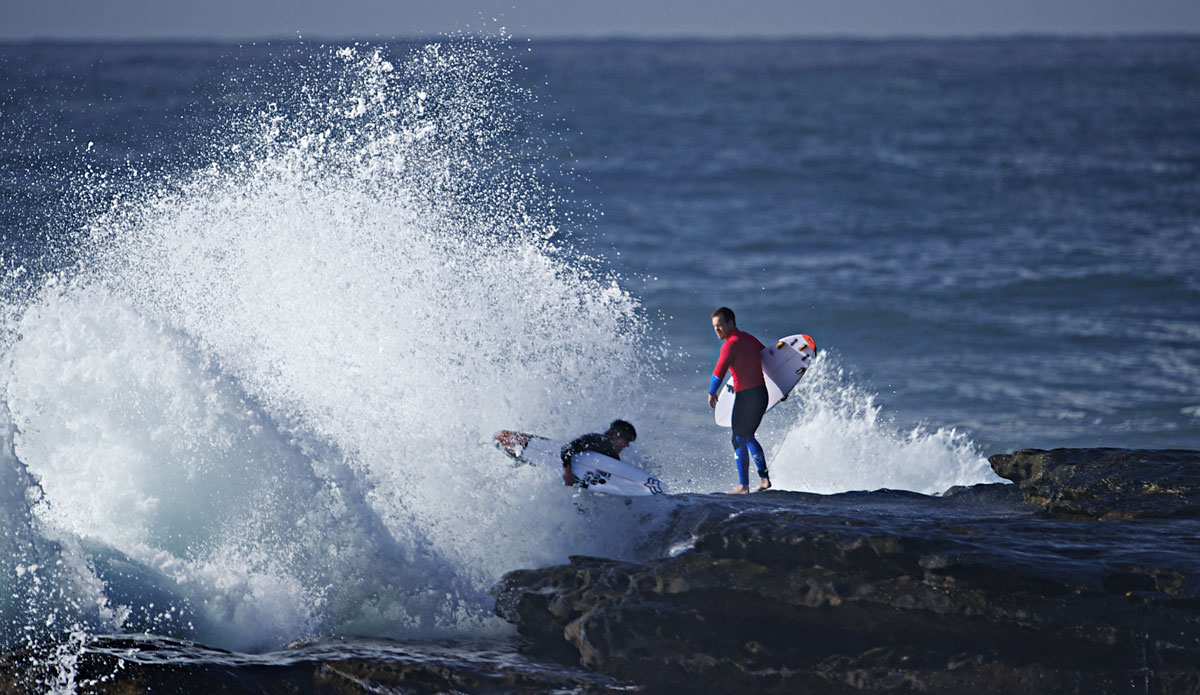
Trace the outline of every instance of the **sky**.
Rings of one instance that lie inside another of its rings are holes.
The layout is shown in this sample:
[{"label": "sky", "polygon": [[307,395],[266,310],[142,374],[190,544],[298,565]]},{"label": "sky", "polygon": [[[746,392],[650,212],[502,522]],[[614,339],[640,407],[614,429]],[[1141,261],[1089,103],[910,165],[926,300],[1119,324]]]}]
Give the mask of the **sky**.
[{"label": "sky", "polygon": [[381,39],[431,36],[462,32],[495,35],[500,32],[517,37],[643,37],[966,36],[1028,34],[1106,35],[1111,34],[1178,33],[1200,34],[1200,0],[0,0],[0,40],[61,39],[183,39],[348,38]]}]

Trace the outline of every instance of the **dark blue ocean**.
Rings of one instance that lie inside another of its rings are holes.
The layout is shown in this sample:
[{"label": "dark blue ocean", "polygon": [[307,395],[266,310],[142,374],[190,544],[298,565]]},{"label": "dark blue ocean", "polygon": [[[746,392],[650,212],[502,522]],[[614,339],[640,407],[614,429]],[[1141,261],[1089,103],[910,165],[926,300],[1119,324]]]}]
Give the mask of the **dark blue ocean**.
[{"label": "dark blue ocean", "polygon": [[553,473],[513,468],[489,444],[499,428],[570,438],[624,416],[640,430],[631,456],[677,492],[716,493],[735,481],[727,431],[714,426],[704,396],[718,348],[708,317],[724,304],[764,343],[796,332],[813,335],[821,354],[790,400],[768,414],[760,431],[777,489],[826,493],[887,487],[936,494],[954,485],[996,481],[985,456],[1030,447],[1200,448],[1200,40],[1189,38],[991,40],[593,41],[0,44],[0,378],[7,428],[2,452],[6,644],[43,649],[46,682],[71,691],[74,657],[90,635],[150,633],[256,654],[309,638],[507,639],[512,630],[491,614],[490,587],[509,570],[559,563],[572,553],[639,559],[668,551],[670,500],[627,506],[598,494],[565,491]]}]

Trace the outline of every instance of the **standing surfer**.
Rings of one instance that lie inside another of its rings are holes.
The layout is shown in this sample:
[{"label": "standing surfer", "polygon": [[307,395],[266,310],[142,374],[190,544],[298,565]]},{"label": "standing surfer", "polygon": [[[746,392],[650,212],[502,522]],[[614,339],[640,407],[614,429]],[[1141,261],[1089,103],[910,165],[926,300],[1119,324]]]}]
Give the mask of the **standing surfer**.
[{"label": "standing surfer", "polygon": [[585,434],[572,441],[561,450],[561,458],[563,466],[563,476],[564,484],[568,486],[574,485],[578,481],[571,468],[571,463],[574,455],[586,451],[593,451],[620,461],[619,453],[637,439],[637,434],[633,425],[625,420],[618,419],[611,422],[609,427],[604,434],[596,433]]},{"label": "standing surfer", "polygon": [[712,324],[717,337],[724,341],[710,384],[708,398],[709,408],[716,408],[718,389],[727,370],[731,372],[735,397],[732,413],[732,444],[735,452],[740,484],[728,492],[736,494],[749,493],[748,478],[749,458],[754,459],[760,480],[756,492],[771,488],[763,449],[754,436],[768,405],[768,395],[760,355],[764,347],[753,335],[737,329],[734,312],[726,307],[720,307],[712,313]]}]

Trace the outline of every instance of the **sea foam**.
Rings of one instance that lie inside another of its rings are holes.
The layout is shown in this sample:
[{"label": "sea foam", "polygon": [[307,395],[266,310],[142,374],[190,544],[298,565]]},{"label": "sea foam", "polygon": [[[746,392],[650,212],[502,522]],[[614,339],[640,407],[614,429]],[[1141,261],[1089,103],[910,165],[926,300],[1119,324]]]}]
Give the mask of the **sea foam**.
[{"label": "sea foam", "polygon": [[777,489],[824,493],[886,488],[938,494],[953,486],[1000,481],[967,434],[952,427],[898,427],[889,417],[877,395],[857,382],[834,351],[821,353],[793,397],[779,406],[778,423],[773,429],[775,437],[781,437],[771,450],[771,480]]},{"label": "sea foam", "polygon": [[[653,374],[640,346],[648,330],[638,302],[609,274],[565,250],[555,194],[525,164],[539,146],[518,134],[525,99],[497,46],[464,42],[421,46],[397,64],[368,46],[316,53],[316,69],[291,73],[290,98],[264,103],[253,118],[232,124],[215,160],[160,180],[137,179],[95,197],[110,201],[79,234],[80,264],[37,289],[9,324],[5,382],[14,425],[12,473],[33,476],[44,495],[10,504],[40,529],[73,540],[72,556],[106,608],[98,630],[153,630],[240,650],[268,649],[301,638],[331,634],[418,637],[492,633],[509,629],[492,616],[489,589],[506,570],[564,560],[571,551],[626,555],[629,533],[596,534],[554,477],[512,467],[488,442],[493,430],[514,426],[561,437],[639,408],[631,376]],[[36,567],[14,550],[12,563]]]}]

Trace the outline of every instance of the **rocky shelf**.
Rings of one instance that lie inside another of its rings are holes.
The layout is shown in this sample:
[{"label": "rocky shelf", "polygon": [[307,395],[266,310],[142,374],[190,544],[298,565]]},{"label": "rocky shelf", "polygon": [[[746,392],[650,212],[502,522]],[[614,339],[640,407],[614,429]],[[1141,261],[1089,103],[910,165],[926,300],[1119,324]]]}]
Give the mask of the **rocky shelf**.
[{"label": "rocky shelf", "polygon": [[888,491],[824,496],[772,491],[749,496],[694,496],[678,506],[676,525],[694,538],[690,549],[642,564],[576,556],[566,565],[508,573],[496,588],[498,614],[516,625],[534,653],[571,660],[602,673],[661,691],[831,693],[888,692],[973,693],[1196,693],[1200,688],[1200,521],[1196,518],[1200,487],[1200,451],[1026,450],[989,459],[996,473],[1017,483],[955,488],[938,497]]}]

